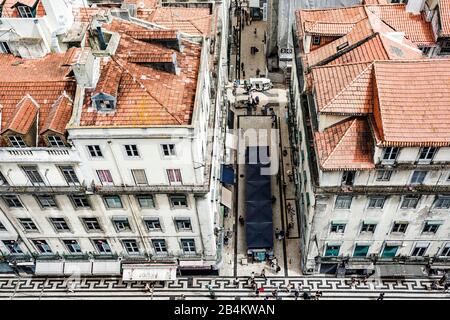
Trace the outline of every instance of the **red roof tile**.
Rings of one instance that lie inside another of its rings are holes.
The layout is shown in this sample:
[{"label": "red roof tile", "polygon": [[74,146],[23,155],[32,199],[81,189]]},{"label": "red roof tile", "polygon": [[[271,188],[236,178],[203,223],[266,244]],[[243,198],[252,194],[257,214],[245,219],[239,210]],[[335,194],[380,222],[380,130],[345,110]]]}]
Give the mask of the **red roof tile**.
[{"label": "red roof tile", "polygon": [[440,36],[445,37],[450,37],[450,0],[440,0],[438,5],[439,9],[439,14],[440,18],[441,28]]},{"label": "red roof tile", "polygon": [[39,110],[39,107],[35,101],[31,97],[27,95],[23,100],[19,102],[13,112],[13,116],[11,117],[2,131],[2,133],[10,130],[23,135],[27,134],[35,121]]},{"label": "red roof tile", "polygon": [[49,130],[63,135],[65,134],[66,125],[68,124],[72,115],[73,105],[72,99],[65,94],[63,94],[52,106],[46,121],[43,127],[39,133],[42,134]]},{"label": "red roof tile", "polygon": [[304,31],[309,34],[315,35],[332,36],[342,36],[350,32],[353,27],[354,27],[355,23],[339,23],[335,22],[331,23],[332,22],[309,21],[304,21]]},{"label": "red roof tile", "polygon": [[363,118],[356,117],[345,120],[328,128],[322,132],[315,132],[315,142],[316,150],[320,167],[324,170],[355,170],[372,169],[375,167],[373,161],[373,140],[367,120]]}]

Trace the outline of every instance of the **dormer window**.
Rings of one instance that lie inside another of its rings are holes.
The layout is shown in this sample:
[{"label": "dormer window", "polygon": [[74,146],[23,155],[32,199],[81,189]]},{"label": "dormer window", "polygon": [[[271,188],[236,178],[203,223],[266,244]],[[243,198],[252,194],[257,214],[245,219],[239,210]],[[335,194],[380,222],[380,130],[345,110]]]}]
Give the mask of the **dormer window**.
[{"label": "dormer window", "polygon": [[59,136],[47,136],[48,145],[51,147],[65,147],[65,145],[61,137]]},{"label": "dormer window", "polygon": [[432,161],[437,151],[437,148],[433,147],[425,147],[421,149],[419,157],[419,162],[424,163],[428,163]]},{"label": "dormer window", "polygon": [[92,98],[93,104],[94,107],[99,111],[107,112],[116,110],[115,109],[115,102],[116,102],[114,97],[106,94],[102,93],[98,94]]},{"label": "dormer window", "polygon": [[20,17],[23,18],[33,18],[34,16],[32,11],[30,7],[26,6],[17,6],[17,9]]},{"label": "dormer window", "polygon": [[105,110],[107,110],[108,111],[113,109],[113,103],[112,105],[111,101],[103,100],[99,102],[99,105],[100,109]]},{"label": "dormer window", "polygon": [[12,147],[19,148],[26,148],[27,146],[24,141],[22,137],[20,136],[8,136],[9,141]]},{"label": "dormer window", "polygon": [[313,37],[313,45],[320,45],[321,38],[319,37],[321,36],[316,36],[318,35],[314,36]]},{"label": "dormer window", "polygon": [[382,162],[389,163],[394,163],[399,153],[399,148],[397,147],[388,147],[386,148],[385,148],[383,153]]}]

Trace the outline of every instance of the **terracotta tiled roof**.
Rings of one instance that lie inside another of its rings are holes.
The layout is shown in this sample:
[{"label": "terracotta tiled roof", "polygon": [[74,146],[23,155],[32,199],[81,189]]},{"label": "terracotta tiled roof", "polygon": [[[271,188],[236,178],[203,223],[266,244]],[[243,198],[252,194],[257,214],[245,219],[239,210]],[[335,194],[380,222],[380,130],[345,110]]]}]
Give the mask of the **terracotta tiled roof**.
[{"label": "terracotta tiled roof", "polygon": [[97,14],[106,13],[107,11],[106,9],[95,7],[75,7],[77,8],[73,8],[73,12],[75,21],[82,22],[90,22],[93,16]]},{"label": "terracotta tiled roof", "polygon": [[43,127],[39,133],[42,134],[49,130],[60,134],[64,136],[66,126],[70,119],[72,115],[73,105],[72,99],[65,94],[63,94],[52,106],[46,121]]},{"label": "terracotta tiled roof", "polygon": [[[12,55],[0,54],[0,103],[3,107],[2,112],[2,128],[6,128],[14,116],[17,105],[28,95],[39,105],[39,133],[44,126],[51,109],[53,105],[64,92],[73,99],[75,95],[76,84],[75,79],[69,76],[72,67],[65,64],[68,61],[66,53],[62,54],[50,54],[41,59],[29,60],[20,59]],[[64,122],[63,118],[58,120]],[[65,123],[60,124],[65,126]],[[39,145],[42,145],[41,140]]]},{"label": "terracotta tiled roof", "polygon": [[389,4],[385,5],[367,6],[366,8],[373,13],[397,31],[400,32],[404,32],[405,34],[410,40],[418,45],[426,44],[427,45],[435,43],[434,35],[432,30],[431,23],[427,22],[423,14],[416,15],[406,12],[405,8],[406,8],[405,4]]},{"label": "terracotta tiled roof", "polygon": [[354,27],[355,23],[337,23],[314,21],[304,21],[304,28],[305,32],[314,35],[338,36],[342,36],[350,32],[350,30]]},{"label": "terracotta tiled roof", "polygon": [[357,117],[345,120],[328,128],[322,132],[315,132],[315,144],[320,167],[324,170],[353,170],[372,169],[375,167],[373,161],[373,140],[367,120],[364,118]]},{"label": "terracotta tiled roof", "polygon": [[45,10],[40,0],[4,0],[4,1],[0,1],[0,5],[3,2],[3,8],[1,17],[6,18],[13,18],[20,17],[17,10],[14,6],[19,3],[32,7],[36,4],[37,4],[36,9],[36,17],[40,17],[45,16]]},{"label": "terracotta tiled roof", "polygon": [[207,36],[212,33],[212,25],[213,15],[211,15],[208,8],[194,8],[172,7],[157,7],[156,9],[148,10],[138,10],[137,18],[145,20],[162,26],[167,28],[177,30],[193,35],[202,35]]},{"label": "terracotta tiled roof", "polygon": [[28,133],[31,127],[35,121],[38,113],[39,107],[35,101],[31,97],[27,95],[23,100],[18,103],[14,111],[13,110],[13,115],[7,123],[1,133],[10,130],[24,135]]},{"label": "terracotta tiled roof", "polygon": [[149,9],[156,8],[158,4],[158,0],[124,0],[124,3],[135,4],[136,4],[138,8],[145,8]]},{"label": "terracotta tiled roof", "polygon": [[147,30],[131,30],[124,32],[128,35],[138,40],[164,40],[177,39],[178,37],[178,33],[176,30],[164,29],[159,29],[151,30],[145,29]]},{"label": "terracotta tiled roof", "polygon": [[445,37],[450,37],[450,0],[440,0],[438,5],[439,7],[439,14],[440,18],[441,28],[440,36]]},{"label": "terracotta tiled roof", "polygon": [[387,4],[388,4],[387,0],[363,0],[362,3],[362,4],[369,5]]},{"label": "terracotta tiled roof", "polygon": [[148,52],[134,51],[129,54],[127,59],[129,62],[140,63],[149,63],[153,62],[168,63],[174,62],[174,56],[176,57],[177,56],[173,54],[175,53],[167,52],[160,52],[156,53],[154,52]]},{"label": "terracotta tiled roof", "polygon": [[450,64],[450,60],[444,59],[432,59],[419,61],[385,61],[376,62],[374,68],[379,103],[374,109],[374,115],[381,139],[378,143],[383,145],[416,146],[432,145],[437,146],[445,145],[450,146]]},{"label": "terracotta tiled roof", "polygon": [[109,63],[104,67],[102,69],[101,74],[95,90],[92,95],[95,95],[101,93],[107,94],[116,97],[118,92],[119,86],[124,70],[120,66],[115,63]]},{"label": "terracotta tiled roof", "polygon": [[357,114],[363,114],[371,112],[373,103],[372,97],[373,93],[372,78],[372,63],[357,63],[355,64],[348,64],[337,66],[332,66],[313,68],[312,72],[318,112],[326,113]]}]

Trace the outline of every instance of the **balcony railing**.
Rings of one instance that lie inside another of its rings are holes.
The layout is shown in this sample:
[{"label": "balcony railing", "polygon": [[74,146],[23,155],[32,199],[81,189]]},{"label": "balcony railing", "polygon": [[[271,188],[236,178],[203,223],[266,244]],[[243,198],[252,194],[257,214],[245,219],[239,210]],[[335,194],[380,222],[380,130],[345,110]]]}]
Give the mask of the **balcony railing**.
[{"label": "balcony railing", "polygon": [[22,163],[31,162],[35,163],[40,162],[56,162],[73,163],[77,163],[82,162],[77,152],[70,148],[0,148],[0,162],[7,163],[13,163],[20,162]]},{"label": "balcony railing", "polygon": [[147,192],[175,193],[184,193],[203,194],[207,194],[209,191],[209,184],[207,185],[159,185],[137,186],[106,186],[96,185],[93,191],[98,194],[103,195],[115,194],[119,193],[136,194]]},{"label": "balcony railing", "polygon": [[0,185],[0,194],[67,194],[80,193],[84,193],[88,190],[85,185],[61,186],[20,186]]},{"label": "balcony railing", "polygon": [[450,195],[450,185],[414,185],[392,186],[388,185],[366,186],[354,186],[350,187],[346,186],[315,186],[315,194],[354,194],[358,195],[371,194],[377,194],[381,195],[386,194],[412,194],[416,193],[425,194],[433,194]]}]

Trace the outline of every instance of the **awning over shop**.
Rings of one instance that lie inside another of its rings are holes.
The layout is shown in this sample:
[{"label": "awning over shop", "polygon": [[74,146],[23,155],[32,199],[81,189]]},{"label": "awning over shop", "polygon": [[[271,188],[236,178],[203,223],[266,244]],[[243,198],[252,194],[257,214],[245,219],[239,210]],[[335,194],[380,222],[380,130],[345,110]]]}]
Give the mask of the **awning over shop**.
[{"label": "awning over shop", "polygon": [[233,204],[232,197],[232,192],[226,188],[224,187],[222,187],[221,190],[221,203],[230,209],[232,209],[232,202]]},{"label": "awning over shop", "polygon": [[380,277],[408,277],[423,276],[427,275],[425,268],[425,266],[421,265],[417,265],[395,264],[386,264],[384,265],[376,265],[375,269],[377,273]]},{"label": "awning over shop", "polygon": [[175,280],[176,278],[177,265],[159,264],[124,264],[123,267],[123,274],[122,281],[162,281]]},{"label": "awning over shop", "polygon": [[223,183],[228,184],[234,184],[235,182],[234,176],[235,176],[233,167],[230,165],[222,165],[221,168],[221,177],[220,181]]}]

